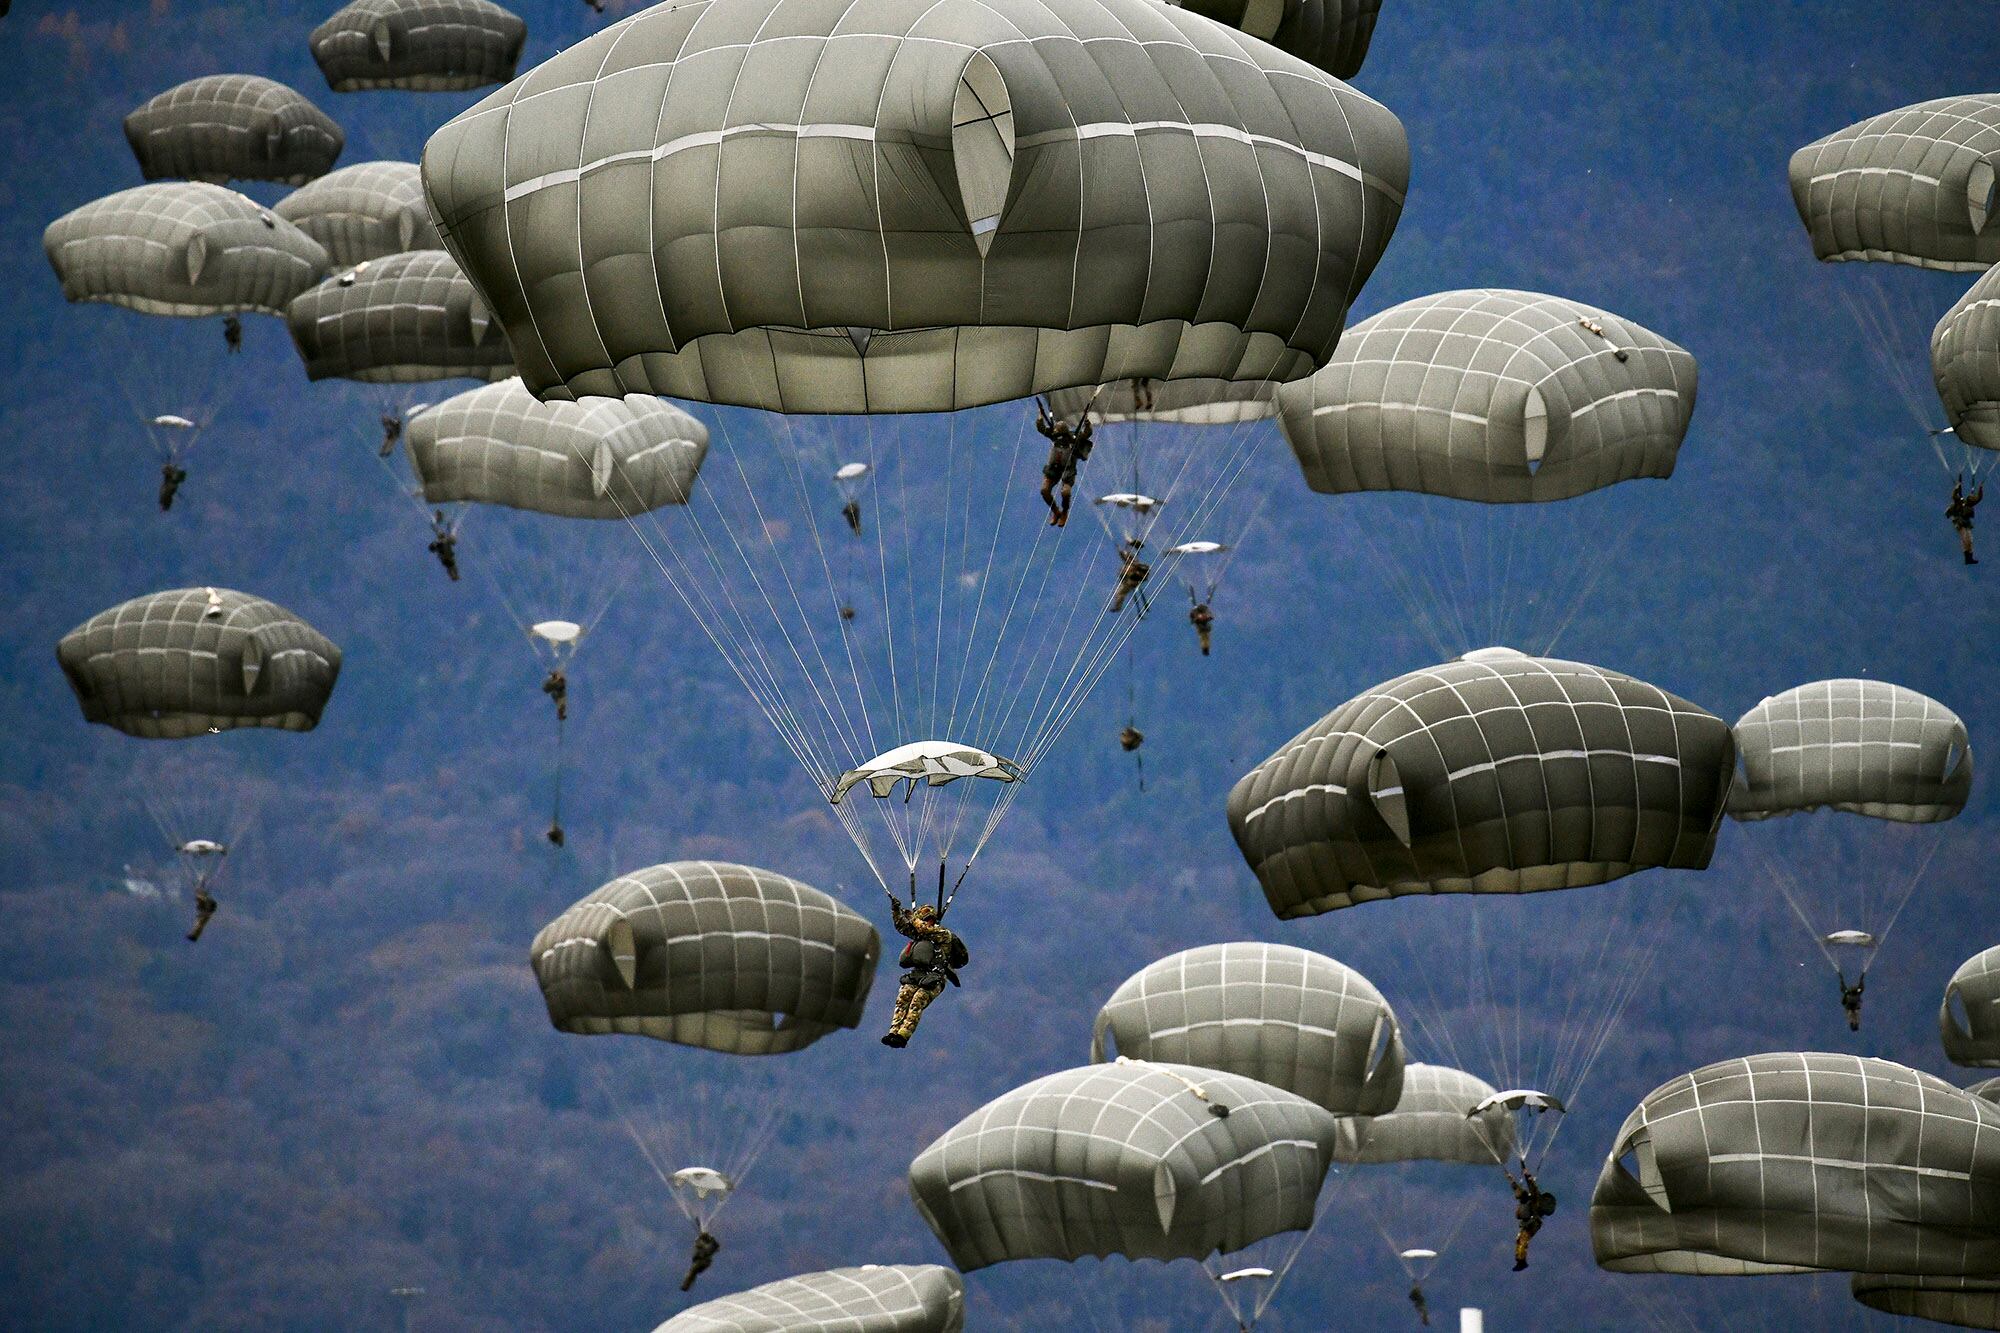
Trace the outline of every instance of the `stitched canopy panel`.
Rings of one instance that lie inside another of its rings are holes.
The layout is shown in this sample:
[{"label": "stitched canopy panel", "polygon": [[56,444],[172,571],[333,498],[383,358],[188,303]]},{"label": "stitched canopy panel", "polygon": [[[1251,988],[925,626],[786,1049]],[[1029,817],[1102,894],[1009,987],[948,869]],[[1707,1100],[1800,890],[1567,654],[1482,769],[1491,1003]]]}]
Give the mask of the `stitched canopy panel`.
[{"label": "stitched canopy panel", "polygon": [[1559,500],[1639,477],[1670,477],[1694,408],[1698,379],[1695,359],[1680,347],[1628,319],[1564,298],[1523,291],[1477,289],[1442,293],[1399,304],[1353,326],[1323,370],[1279,389],[1281,424],[1312,490],[1328,493],[1380,490],[1412,491],[1491,503]]},{"label": "stitched canopy panel", "polygon": [[429,504],[463,501],[496,504],[572,518],[617,519],[688,501],[708,447],[708,430],[687,412],[661,400],[642,396],[545,403],[528,393],[517,378],[461,393],[414,417],[407,430],[406,448]]},{"label": "stitched canopy panel", "polygon": [[946,411],[1131,376],[1262,381],[1297,377],[1323,363],[1338,341],[1346,309],[1381,255],[1399,215],[1409,167],[1404,129],[1387,109],[1305,63],[1191,12],[1135,0],[1082,0],[1055,10],[1036,0],[945,0],[918,8],[887,0],[828,6],[812,0],[702,0],[654,7],[601,31],[527,73],[439,130],[424,150],[424,184],[447,244],[494,305],[532,391],[545,398],[642,392],[796,412]]},{"label": "stitched canopy panel", "polygon": [[937,1265],[862,1266],[824,1271],[776,1281],[692,1307],[661,1324],[655,1333],[957,1333],[963,1329],[963,1284],[956,1271]]},{"label": "stitched canopy panel", "polygon": [[340,674],[341,651],[308,623],[274,603],[226,588],[186,588],[153,593],[100,612],[62,637],[56,655],[87,719],[142,738],[180,738],[248,726],[307,732],[315,726]]},{"label": "stitched canopy panel", "polygon": [[333,90],[341,92],[390,88],[418,91],[466,90],[512,78],[526,38],[526,23],[513,12],[487,0],[352,0],[319,25],[308,39],[313,57]]},{"label": "stitched canopy panel", "polygon": [[774,1054],[800,1050],[837,1029],[859,1024],[880,952],[880,936],[864,917],[821,891],[774,872],[729,863],[694,861],[663,864],[623,874],[577,902],[537,934],[530,955],[553,1025],[566,1032],[589,1035],[627,1033],[737,1054]]},{"label": "stitched canopy panel", "polygon": [[1874,116],[1799,149],[1790,160],[1789,179],[1795,205],[1810,234],[1815,255],[1824,261],[1883,260],[1944,270],[1981,270],[2000,261],[2000,225],[1994,225],[1996,165],[2000,165],[2000,94],[1986,93],[1934,99]]},{"label": "stitched canopy panel", "polygon": [[303,231],[238,192],[198,181],[142,185],[101,198],[63,215],[44,230],[44,249],[69,301],[102,301],[151,314],[193,316],[251,311],[281,316],[294,298],[320,280],[329,267],[326,251]]},{"label": "stitched canopy panel", "polygon": [[1293,1094],[1240,1076],[1183,1065],[1124,1062],[1071,1069],[1033,1081],[976,1110],[922,1151],[910,1167],[909,1184],[916,1207],[963,1272],[1011,1259],[1046,1257],[1204,1258],[1213,1253],[1230,1253],[1278,1232],[1308,1228],[1337,1134],[1337,1117]]},{"label": "stitched canopy panel", "polygon": [[324,246],[334,266],[345,268],[400,252],[441,248],[441,240],[429,218],[417,165],[398,161],[370,161],[339,168],[289,194],[272,209]]},{"label": "stitched canopy panel", "polygon": [[1227,802],[1231,830],[1277,916],[1293,918],[1393,896],[1446,892],[1521,893],[1601,883],[1650,867],[1704,868],[1710,859],[1735,757],[1728,726],[1698,706],[1632,677],[1586,664],[1487,649],[1379,685],[1335,709],[1238,781]]},{"label": "stitched canopy panel", "polygon": [[303,96],[285,85],[263,77],[243,74],[220,74],[191,79],[153,97],[125,116],[124,131],[147,180],[183,178],[220,184],[232,179],[264,180],[300,185],[330,170],[345,144],[340,126]]},{"label": "stitched canopy panel", "polygon": [[1351,78],[1364,64],[1382,0],[1167,0],[1265,41],[1340,78]]},{"label": "stitched canopy panel", "polygon": [[1957,437],[1969,446],[2000,451],[2000,265],[1983,274],[1935,326],[1930,344],[1935,383],[1947,418]]},{"label": "stitched canopy panel", "polygon": [[1857,1273],[1849,1281],[1854,1298],[1871,1308],[1898,1315],[1977,1329],[2000,1330],[2000,1275],[1984,1278],[1919,1277]]},{"label": "stitched canopy panel", "polygon": [[503,380],[515,374],[508,345],[472,285],[445,251],[415,251],[370,261],[326,280],[294,300],[286,313],[291,335],[312,380],[339,377],[374,383],[395,383],[457,378]]},{"label": "stitched canopy panel", "polygon": [[1511,1113],[1498,1103],[1476,1116],[1469,1113],[1500,1091],[1481,1078],[1453,1068],[1414,1062],[1405,1064],[1400,1098],[1390,1110],[1368,1119],[1343,1119],[1337,1160],[1352,1163],[1378,1163],[1427,1160],[1484,1165],[1503,1164],[1513,1158],[1515,1137]]},{"label": "stitched canopy panel", "polygon": [[1961,964],[1948,982],[1939,1017],[1940,1033],[1944,1054],[1955,1064],[1971,1067],[2000,1068],[2000,944],[1981,951]]},{"label": "stitched canopy panel", "polygon": [[1744,769],[1729,797],[1729,814],[1742,821],[1826,808],[1906,823],[1931,823],[1953,818],[1964,808],[1972,784],[1973,766],[1966,728],[1955,712],[1921,693],[1882,680],[1842,679],[1808,683],[1767,698],[1740,718],[1733,729]]},{"label": "stitched canopy panel", "polygon": [[1887,1061],[1841,1054],[1784,1052],[1719,1062],[1678,1077],[1647,1096],[1622,1126],[1593,1194],[1590,1216],[1593,1248],[1599,1265],[1612,1271],[1711,1274],[1843,1270],[1955,1276],[2000,1273],[2000,1108],[1923,1073]]},{"label": "stitched canopy panel", "polygon": [[1211,1068],[1256,1079],[1301,1096],[1340,1116],[1374,1116],[1395,1106],[1402,1087],[1403,1047],[1397,1020],[1379,991],[1358,972],[1324,955],[1290,946],[1257,942],[1208,945],[1161,958],[1124,981],[1100,1011],[1093,1030],[1092,1060],[1105,1061],[1109,1036],[1119,1056]]}]

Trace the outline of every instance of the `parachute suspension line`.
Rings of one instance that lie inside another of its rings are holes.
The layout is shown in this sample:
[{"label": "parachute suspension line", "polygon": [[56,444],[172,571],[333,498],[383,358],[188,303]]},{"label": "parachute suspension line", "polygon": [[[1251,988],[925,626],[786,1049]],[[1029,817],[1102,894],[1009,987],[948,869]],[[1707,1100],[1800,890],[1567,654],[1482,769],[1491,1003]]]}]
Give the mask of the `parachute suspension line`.
[{"label": "parachute suspension line", "polygon": [[1766,879],[1776,885],[1791,911],[1803,926],[1829,966],[1840,972],[1841,966],[1825,939],[1827,934],[1820,923],[1814,920],[1803,888],[1785,867],[1767,853],[1754,837],[1745,837],[1745,844],[1750,848]]},{"label": "parachute suspension line", "polygon": [[1886,943],[1888,936],[1925,875],[1942,842],[1942,836],[1933,836],[1921,861],[1896,893],[1887,918],[1879,932],[1875,932],[1875,941],[1866,951],[1861,973],[1865,975],[1875,956]]}]

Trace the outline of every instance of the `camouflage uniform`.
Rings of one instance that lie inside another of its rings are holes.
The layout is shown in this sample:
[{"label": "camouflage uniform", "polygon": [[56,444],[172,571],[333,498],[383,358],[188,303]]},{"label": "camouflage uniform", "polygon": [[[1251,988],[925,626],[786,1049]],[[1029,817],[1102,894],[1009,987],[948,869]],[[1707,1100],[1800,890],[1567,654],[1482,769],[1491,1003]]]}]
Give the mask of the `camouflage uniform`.
[{"label": "camouflage uniform", "polygon": [[541,689],[551,697],[556,706],[558,721],[566,721],[567,713],[567,683],[565,674],[559,669],[553,669],[543,683]]},{"label": "camouflage uniform", "polygon": [[1108,613],[1115,614],[1121,612],[1131,594],[1143,584],[1150,575],[1150,565],[1140,558],[1142,544],[1136,543],[1120,543],[1119,551],[1123,561],[1117,586],[1108,608]]},{"label": "camouflage uniform", "polygon": [[936,910],[927,904],[906,910],[898,901],[893,908],[893,927],[913,942],[904,949],[898,963],[904,970],[889,1031],[882,1040],[892,1047],[904,1047],[916,1030],[924,1010],[941,993],[947,981],[959,985],[955,969],[968,961],[968,951],[955,933],[939,924]]},{"label": "camouflage uniform", "polygon": [[205,886],[197,887],[195,894],[196,917],[193,927],[186,937],[191,942],[198,941],[209,922],[218,909],[218,903],[208,892]]},{"label": "camouflage uniform", "polygon": [[1206,603],[1197,603],[1191,610],[1188,618],[1197,630],[1201,653],[1204,657],[1210,655],[1213,624],[1215,620],[1215,615]]},{"label": "camouflage uniform", "polygon": [[1950,502],[1944,512],[1952,524],[1960,540],[1964,562],[1968,564],[1978,563],[1973,551],[1973,537],[1974,515],[1976,508],[1983,498],[1983,483],[1969,496],[1964,492],[1962,480],[1955,483]]},{"label": "camouflage uniform", "polygon": [[179,487],[186,480],[187,472],[172,462],[168,462],[162,465],[162,479],[158,496],[159,507],[164,512],[171,509]]},{"label": "camouflage uniform", "polygon": [[1859,1031],[1865,983],[1865,976],[1851,986],[1846,983],[1843,974],[1840,981],[1841,993],[1841,1001],[1851,1031]]},{"label": "camouflage uniform", "polygon": [[853,533],[858,536],[862,531],[862,521],[861,506],[857,500],[848,500],[842,507],[842,516]]},{"label": "camouflage uniform", "polygon": [[1414,1284],[1410,1290],[1408,1298],[1415,1309],[1423,1325],[1428,1327],[1431,1321],[1426,1297],[1420,1284]]},{"label": "camouflage uniform", "polygon": [[683,1292],[690,1291],[697,1278],[711,1266],[714,1258],[721,1248],[718,1240],[705,1230],[700,1230],[694,1244],[689,1269],[680,1288]]},{"label": "camouflage uniform", "polygon": [[384,413],[380,418],[383,434],[383,442],[379,452],[381,457],[387,458],[392,454],[403,433],[403,423],[399,416]]},{"label": "camouflage uniform", "polygon": [[1133,752],[1139,749],[1144,740],[1144,734],[1134,726],[1128,725],[1119,732],[1119,739],[1121,747],[1125,752]]},{"label": "camouflage uniform", "polygon": [[231,354],[240,352],[243,339],[243,332],[240,318],[234,314],[225,315],[223,326],[226,347]]},{"label": "camouflage uniform", "polygon": [[[1079,464],[1088,459],[1093,448],[1092,425],[1088,416],[1081,417],[1073,428],[1047,415],[1037,415],[1036,429],[1051,441],[1051,448],[1044,468],[1040,493],[1051,513],[1051,524],[1065,527]],[[1062,503],[1058,506],[1053,496],[1054,487],[1059,483],[1063,486]]]},{"label": "camouflage uniform", "polygon": [[445,522],[442,512],[437,511],[433,521],[434,539],[426,549],[436,555],[452,581],[459,581],[460,576],[455,555],[456,536],[450,525]]},{"label": "camouflage uniform", "polygon": [[1509,1178],[1517,1204],[1515,1215],[1519,1225],[1514,1250],[1515,1260],[1514,1271],[1521,1271],[1528,1267],[1527,1257],[1530,1241],[1539,1231],[1545,1219],[1556,1210],[1556,1200],[1554,1195],[1541,1190],[1533,1175],[1524,1169],[1521,1182]]}]

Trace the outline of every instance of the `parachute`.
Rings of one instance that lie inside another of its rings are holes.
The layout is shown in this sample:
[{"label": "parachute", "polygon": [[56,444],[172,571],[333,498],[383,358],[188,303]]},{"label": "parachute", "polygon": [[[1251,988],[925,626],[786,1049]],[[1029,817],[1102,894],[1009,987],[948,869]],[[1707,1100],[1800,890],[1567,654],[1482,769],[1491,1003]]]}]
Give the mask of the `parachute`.
[{"label": "parachute", "polygon": [[1278,4],[1256,3],[1252,0],[1168,0],[1173,3],[1253,36],[1343,79],[1352,78],[1364,63],[1382,0],[1282,0]]},{"label": "parachute", "polygon": [[772,1282],[689,1308],[660,1325],[653,1333],[888,1333],[960,1333],[964,1326],[963,1284],[957,1272],[939,1265],[865,1265],[806,1274]]},{"label": "parachute", "polygon": [[1994,1077],[1968,1086],[1965,1090],[1970,1094],[2000,1105],[2000,1077]]},{"label": "parachute", "polygon": [[198,316],[250,311],[281,316],[294,298],[318,281],[329,264],[325,249],[296,227],[237,192],[197,181],[139,186],[101,198],[61,216],[44,231],[44,248],[70,302],[108,302],[150,315]]},{"label": "parachute", "polygon": [[426,503],[481,502],[570,518],[615,519],[687,501],[708,448],[708,431],[695,418],[671,404],[641,396],[548,403],[533,398],[516,378],[459,394],[413,418],[404,441]]},{"label": "parachute", "polygon": [[274,603],[227,589],[206,587],[169,590],[137,598],[95,615],[62,637],[56,654],[86,719],[141,738],[182,738],[248,726],[307,732],[317,724],[341,670],[341,650],[306,622]]},{"label": "parachute", "polygon": [[296,298],[285,312],[292,335],[311,380],[339,377],[371,383],[402,383],[457,378],[503,380],[514,374],[506,341],[494,326],[478,293],[445,251],[413,251],[367,262],[332,277]]},{"label": "parachute", "polygon": [[2000,1330],[2000,1277],[1916,1277],[1871,1273],[1855,1273],[1850,1280],[1853,1297],[1862,1304],[1887,1313],[1976,1329]]},{"label": "parachute", "polygon": [[1988,451],[2000,450],[2000,264],[1984,273],[1935,325],[1930,342],[1933,375],[1950,431],[1965,445]]},{"label": "parachute", "polygon": [[511,79],[526,39],[526,25],[520,17],[490,0],[351,0],[313,30],[309,42],[313,57],[334,92],[378,89],[425,91],[465,90]]},{"label": "parachute", "polygon": [[261,180],[301,185],[329,171],[345,144],[340,127],[297,91],[270,79],[246,74],[220,74],[191,79],[152,98],[124,117],[124,132],[147,180],[184,179],[222,184],[232,179]]},{"label": "parachute", "polygon": [[1981,951],[1961,964],[1948,982],[1939,1016],[1940,1035],[1945,1055],[1953,1064],[1979,1068],[2000,1068],[2000,944]]},{"label": "parachute", "polygon": [[[1266,381],[1308,373],[1334,349],[1346,307],[1387,244],[1407,185],[1408,146],[1399,121],[1373,100],[1197,16],[1132,0],[1092,0],[1062,17],[1021,0],[904,10],[876,1],[839,13],[794,0],[753,0],[740,33],[697,23],[692,11],[658,7],[578,43],[534,70],[535,98],[506,87],[437,131],[425,150],[426,190],[448,245],[494,302],[530,389],[543,397],[651,393],[794,412],[926,412],[978,406],[1072,385],[1139,376]],[[656,69],[660,115],[635,112],[618,130],[586,117],[593,91],[635,65]],[[819,61],[839,32],[899,59]],[[909,172],[925,185],[886,199],[855,182]]]},{"label": "parachute", "polygon": [[1339,1116],[1375,1116],[1396,1105],[1401,1086],[1404,1053],[1395,1017],[1377,989],[1360,973],[1320,954],[1286,945],[1246,942],[1205,946],[1164,957],[1125,980],[1099,1012],[1093,1030],[1091,1058],[1102,1063],[1111,1051],[1131,1058],[1195,1066],[1242,1075],[1296,1094]]},{"label": "parachute", "polygon": [[442,249],[441,240],[427,212],[417,164],[397,161],[369,161],[342,167],[323,176],[281,199],[272,210],[325,247],[332,266],[345,269],[401,252]]},{"label": "parachute", "polygon": [[1995,211],[1996,158],[2000,156],[2000,94],[1976,94],[1936,99],[1876,115],[1801,148],[1790,158],[1789,179],[1794,201],[1819,260],[1881,260],[1936,269],[1976,271],[2000,262],[2000,226],[1988,225]]},{"label": "parachute", "polygon": [[2000,1109],[1923,1073],[1883,1060],[1838,1054],[1779,1052],[1720,1062],[1681,1076],[1650,1093],[1620,1128],[1591,1200],[1590,1223],[1596,1262],[1608,1271],[1737,1274],[1849,1269],[1947,1277],[2000,1272],[2000,1232],[1992,1227],[2000,1192]]},{"label": "parachute", "polygon": [[740,1055],[783,1053],[802,1049],[839,1028],[854,1028],[861,1019],[881,948],[879,935],[865,918],[817,889],[769,871],[719,862],[676,862],[626,873],[585,897],[540,931],[531,948],[531,960],[554,1026],[566,1032],[590,1035],[628,1033]]}]

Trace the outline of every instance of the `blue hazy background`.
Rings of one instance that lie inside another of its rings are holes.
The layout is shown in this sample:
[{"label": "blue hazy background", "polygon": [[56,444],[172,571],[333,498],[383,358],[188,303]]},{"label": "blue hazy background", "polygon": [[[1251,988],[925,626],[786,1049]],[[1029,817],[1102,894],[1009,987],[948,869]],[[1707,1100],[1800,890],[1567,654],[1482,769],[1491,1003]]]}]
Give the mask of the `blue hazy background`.
[{"label": "blue hazy background", "polygon": [[[423,1286],[415,1325],[432,1330],[648,1329],[675,1311],[689,1234],[603,1094],[608,1079],[635,1105],[737,1086],[729,1063],[640,1039],[585,1042],[549,1028],[525,956],[539,926],[616,870],[685,857],[734,858],[801,876],[880,916],[860,858],[664,584],[641,571],[599,628],[574,701],[568,854],[541,847],[548,722],[535,664],[487,582],[445,583],[373,452],[374,407],[350,387],[308,385],[279,323],[257,317],[179,506],[162,516],[122,357],[95,311],[67,309],[39,245],[50,219],[140,178],[118,122],[151,93],[201,73],[255,71],[299,87],[349,130],[348,161],[416,153],[471,96],[327,93],[305,39],[334,2],[16,4],[0,26],[0,336],[4,490],[0,785],[0,1324],[19,1329],[395,1328],[394,1286]],[[1769,692],[1828,675],[1890,677],[1952,704],[1989,756],[1999,731],[1995,566],[1963,568],[1941,510],[1950,483],[1841,291],[1887,301],[1901,354],[1927,391],[1927,330],[1972,277],[1815,264],[1785,188],[1790,151],[1871,112],[1991,85],[2000,44],[1990,3],[1622,5],[1387,0],[1360,86],[1403,118],[1415,162],[1407,212],[1356,313],[1453,286],[1526,286],[1615,309],[1677,340],[1701,361],[1701,398],[1677,473],[1538,532],[1526,584],[1603,567],[1559,651],[1644,677],[1732,719]],[[1380,504],[1310,495],[1271,433],[1271,495],[1222,596],[1215,657],[1201,661],[1177,612],[1140,629],[1135,677],[1106,680],[1013,810],[956,913],[977,961],[906,1053],[879,1047],[893,980],[879,976],[866,1025],[754,1077],[786,1088],[774,1141],[725,1219],[726,1249],[698,1298],[810,1268],[943,1259],[903,1187],[908,1158],[961,1114],[1024,1080],[1083,1060],[1096,1005],[1153,957],[1222,938],[1276,939],[1334,952],[1397,998],[1405,956],[1332,919],[1277,923],[1228,836],[1222,801],[1236,776],[1338,701],[1438,655],[1382,570],[1424,537]],[[1871,975],[1865,1031],[1845,1031],[1829,973],[1734,826],[1707,873],[1652,876],[1683,908],[1544,1173],[1565,1200],[1524,1276],[1506,1273],[1512,1211],[1499,1182],[1432,1282],[1433,1306],[1484,1305],[1489,1329],[1877,1327],[1834,1277],[1699,1281],[1604,1275],[1590,1261],[1583,1203],[1619,1120],[1648,1089],[1703,1062],[1770,1049],[1857,1050],[1942,1072],[1935,1009],[1952,968],[2000,935],[1992,868],[2000,833],[1989,776],[1951,827]],[[122,878],[166,859],[143,803],[154,748],[82,723],[52,655],[64,630],[125,597],[192,582],[246,588],[304,614],[346,650],[340,688],[314,734],[223,738],[258,819],[223,883],[224,911],[199,949],[182,942],[188,904],[133,897]],[[1035,1262],[969,1277],[971,1328],[1192,1330],[1222,1326],[1193,1266]],[[1405,1328],[1402,1276],[1365,1219],[1335,1205],[1267,1324],[1281,1330]],[[598,26],[581,0],[512,0],[531,26],[525,67]],[[1806,888],[1895,870],[1867,857],[1798,869]],[[1145,792],[1113,738],[1129,714],[1147,731]],[[162,331],[212,353],[214,321]],[[1455,968],[1463,941],[1436,939],[1435,965]]]}]

